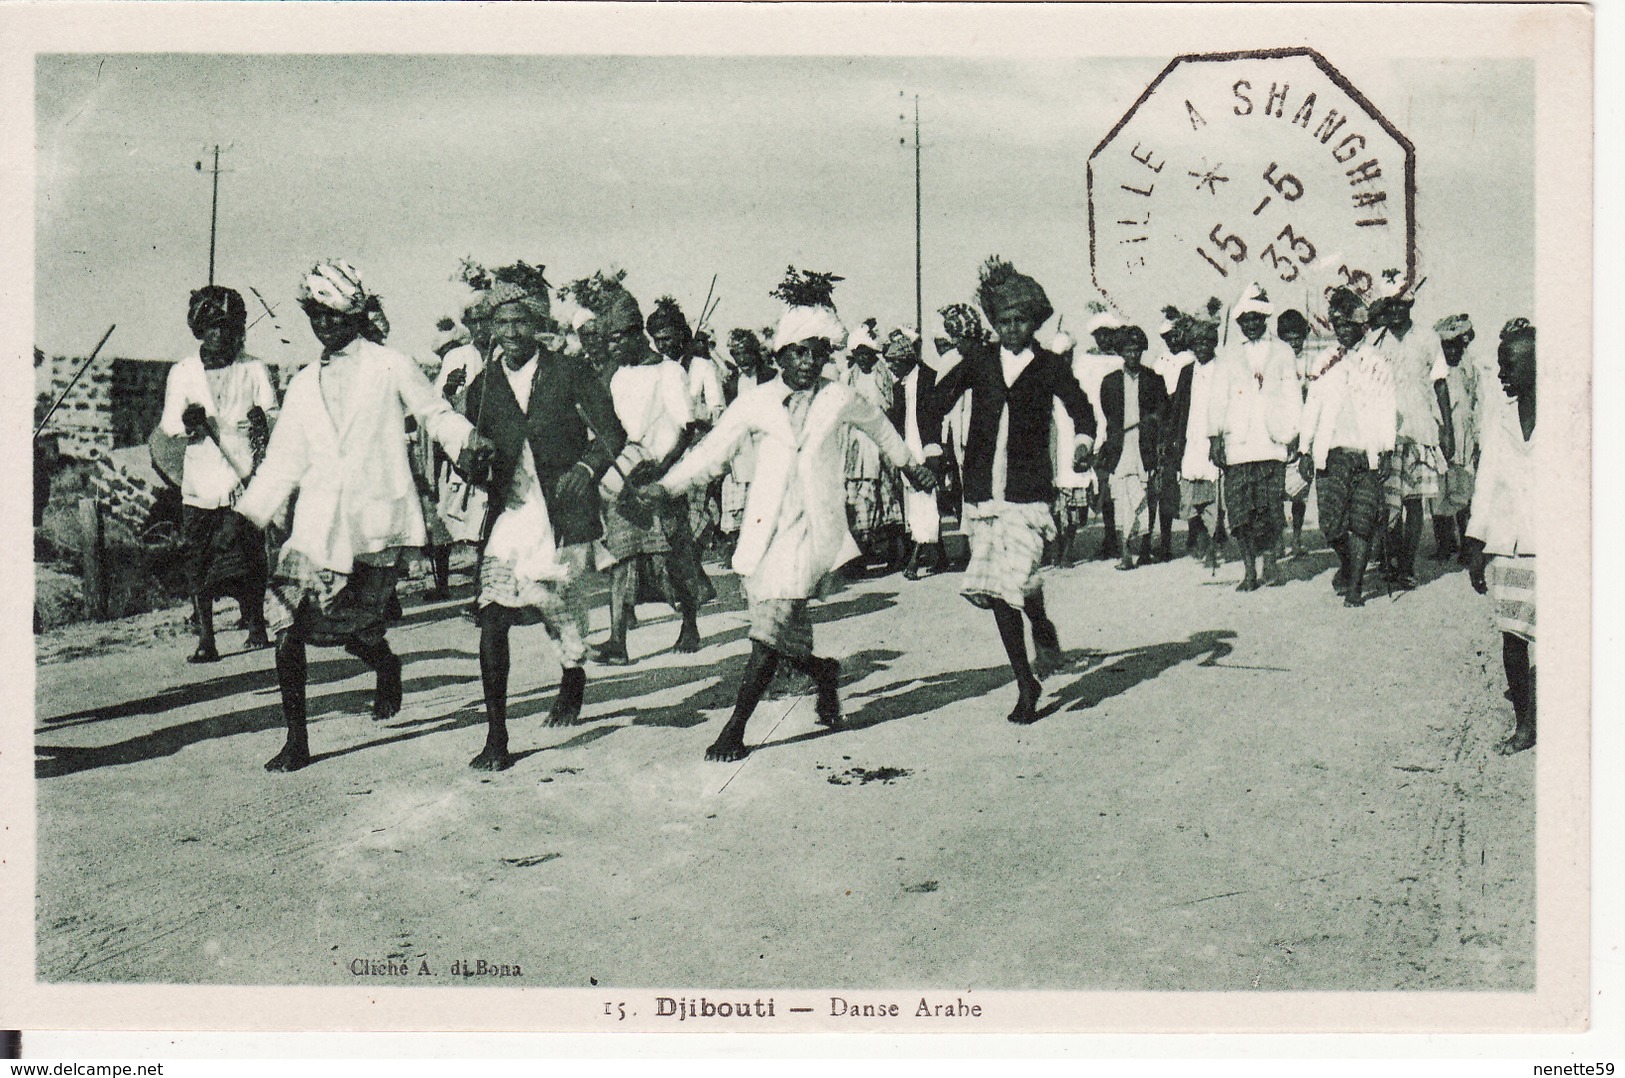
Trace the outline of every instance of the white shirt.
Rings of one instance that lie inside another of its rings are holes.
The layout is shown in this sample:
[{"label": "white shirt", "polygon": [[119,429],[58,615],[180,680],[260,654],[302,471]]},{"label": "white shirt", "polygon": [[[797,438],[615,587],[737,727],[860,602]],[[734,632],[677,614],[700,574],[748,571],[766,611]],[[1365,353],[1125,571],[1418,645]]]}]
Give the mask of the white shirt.
[{"label": "white shirt", "polygon": [[669,359],[661,359],[657,363],[618,368],[611,378],[610,391],[616,413],[629,441],[641,445],[654,460],[661,460],[675,448],[683,431],[691,421],[691,404],[684,372],[679,364]]},{"label": "white shirt", "polygon": [[[410,359],[396,351],[358,338],[325,364],[313,363],[303,368],[290,385],[263,463],[234,508],[261,528],[299,491],[288,546],[321,567],[344,575],[352,571],[354,559],[383,554],[397,547],[422,547],[426,537],[421,508],[409,465],[404,428],[406,414],[413,414],[421,428],[454,458],[462,451],[472,430]],[[350,375],[341,410],[332,409],[323,385],[339,370]]]},{"label": "white shirt", "polygon": [[1298,433],[1298,421],[1302,408],[1302,396],[1296,373],[1296,361],[1289,345],[1267,336],[1249,342],[1237,327],[1234,338],[1214,362],[1213,384],[1210,390],[1210,434],[1224,436],[1225,459],[1230,465],[1261,461],[1285,461],[1287,446]]},{"label": "white shirt", "polygon": [[1219,470],[1212,462],[1210,454],[1210,400],[1216,359],[1205,363],[1197,363],[1193,366],[1185,446],[1180,469],[1181,477],[1190,481],[1215,482],[1219,479]]},{"label": "white shirt", "polygon": [[1389,331],[1380,349],[1390,358],[1395,383],[1398,437],[1424,445],[1439,446],[1441,415],[1433,383],[1444,377],[1442,354],[1436,336],[1413,326],[1402,340]]},{"label": "white shirt", "polygon": [[918,461],[882,411],[839,382],[820,384],[798,432],[785,404],[792,391],[780,381],[743,389],[709,434],[685,455],[659,484],[675,494],[718,476],[739,445],[753,433],[761,435],[754,479],[749,488],[733,569],[746,578],[746,591],[752,599],[807,598],[815,594],[819,580],[860,553],[847,527],[843,466],[847,427],[856,427],[872,438],[887,461],[898,468]]},{"label": "white shirt", "polygon": [[[1396,435],[1393,376],[1386,356],[1364,340],[1350,351],[1338,347],[1324,357],[1313,372],[1300,423],[1302,437],[1301,450],[1312,455],[1316,470],[1324,470],[1330,450],[1339,447],[1365,451],[1369,467],[1376,468],[1381,454],[1394,450]],[[1350,440],[1347,431],[1338,431],[1340,417],[1346,420],[1344,407],[1352,403],[1357,438]]]},{"label": "white shirt", "polygon": [[462,387],[453,399],[453,403],[459,410],[463,407],[468,385],[484,366],[484,358],[474,344],[465,344],[451,350],[446,353],[442,360],[439,372],[434,381],[434,387],[437,392],[443,392],[449,375],[455,370],[462,369],[466,374]]},{"label": "white shirt", "polygon": [[197,352],[174,364],[167,376],[164,408],[159,426],[167,436],[185,435],[184,412],[188,404],[199,404],[215,423],[220,443],[209,437],[186,446],[182,484],[183,504],[208,509],[229,506],[239,486],[251,472],[253,464],[248,435],[248,411],[257,405],[271,417],[278,405],[265,363],[244,353],[224,368],[208,371]]},{"label": "white shirt", "polygon": [[720,375],[714,362],[704,357],[691,357],[686,374],[686,381],[690,402],[690,413],[695,420],[707,423],[713,423],[727,404]]},{"label": "white shirt", "polygon": [[1485,399],[1481,437],[1482,451],[1467,534],[1484,542],[1488,555],[1535,555],[1535,436],[1524,439],[1516,402],[1498,394],[1496,399]]}]

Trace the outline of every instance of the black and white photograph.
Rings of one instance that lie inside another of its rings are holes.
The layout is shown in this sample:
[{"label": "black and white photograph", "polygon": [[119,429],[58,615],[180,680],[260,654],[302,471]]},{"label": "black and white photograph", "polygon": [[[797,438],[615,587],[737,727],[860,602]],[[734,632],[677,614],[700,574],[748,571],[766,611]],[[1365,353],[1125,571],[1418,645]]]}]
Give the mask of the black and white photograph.
[{"label": "black and white photograph", "polygon": [[34,17],[4,54],[7,147],[29,168],[8,182],[8,364],[32,346],[32,574],[16,564],[6,586],[32,598],[32,653],[12,609],[4,878],[20,1015],[98,1024],[75,1000],[101,1000],[144,1028],[528,1028],[615,1032],[986,1032],[1120,1028],[1567,1030],[1586,1024],[1590,635],[1590,17],[1582,5],[674,5],[399,5],[196,5],[67,5],[79,19]]}]

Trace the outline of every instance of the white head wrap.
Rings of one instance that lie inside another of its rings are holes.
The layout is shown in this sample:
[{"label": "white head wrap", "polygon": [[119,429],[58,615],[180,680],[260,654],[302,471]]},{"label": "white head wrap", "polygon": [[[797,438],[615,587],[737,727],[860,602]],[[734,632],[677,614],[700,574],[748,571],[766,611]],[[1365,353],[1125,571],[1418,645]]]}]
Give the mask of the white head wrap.
[{"label": "white head wrap", "polygon": [[596,316],[594,312],[584,307],[575,311],[571,317],[571,329],[578,330],[588,322],[593,320]]},{"label": "white head wrap", "polygon": [[1121,318],[1115,312],[1108,310],[1094,315],[1085,326],[1085,333],[1091,337],[1097,330],[1122,328],[1125,324]]},{"label": "white head wrap", "polygon": [[360,314],[364,308],[368,294],[359,271],[344,259],[334,259],[318,263],[302,280],[298,298],[301,303],[312,302],[339,313]]},{"label": "white head wrap", "polygon": [[1248,286],[1241,298],[1232,310],[1232,317],[1238,319],[1245,314],[1261,314],[1267,316],[1273,313],[1273,305],[1267,300],[1261,287],[1255,283]]},{"label": "white head wrap", "polygon": [[851,350],[860,347],[866,347],[876,352],[881,351],[881,344],[872,334],[867,324],[861,324],[850,331],[847,342],[847,348]]},{"label": "white head wrap", "polygon": [[778,322],[772,344],[772,350],[776,352],[784,347],[811,339],[822,338],[829,340],[833,349],[838,350],[845,347],[848,339],[847,329],[840,321],[834,310],[828,307],[804,307],[796,306],[788,309]]}]

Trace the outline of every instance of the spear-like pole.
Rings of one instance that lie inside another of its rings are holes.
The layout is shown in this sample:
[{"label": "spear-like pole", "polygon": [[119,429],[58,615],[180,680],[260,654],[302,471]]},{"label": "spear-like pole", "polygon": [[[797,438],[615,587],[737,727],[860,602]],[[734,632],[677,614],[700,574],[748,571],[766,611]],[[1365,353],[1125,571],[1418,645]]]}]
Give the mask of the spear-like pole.
[{"label": "spear-like pole", "polygon": [[916,236],[916,331],[921,334],[923,339],[924,326],[923,322],[922,221],[921,164],[919,103],[919,95],[914,96],[914,129]]},{"label": "spear-like pole", "polygon": [[47,411],[35,429],[31,440],[37,439],[49,420],[82,375],[95,360],[101,349],[116,327],[115,324],[110,326],[87,359],[70,380],[56,400]]}]

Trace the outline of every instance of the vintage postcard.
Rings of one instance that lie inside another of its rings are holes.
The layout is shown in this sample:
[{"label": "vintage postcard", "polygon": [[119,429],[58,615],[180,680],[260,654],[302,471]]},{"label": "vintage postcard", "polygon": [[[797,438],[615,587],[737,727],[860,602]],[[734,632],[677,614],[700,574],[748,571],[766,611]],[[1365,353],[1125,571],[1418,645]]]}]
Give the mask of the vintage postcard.
[{"label": "vintage postcard", "polygon": [[[3,395],[15,455],[33,458],[32,563],[7,562],[0,1024],[24,1028],[750,1032],[1582,1031],[1589,1022],[1591,11],[1576,4],[445,4],[58,4],[0,5],[6,239],[0,301],[9,369],[33,351],[34,393]],[[23,483],[3,517],[22,550]]]}]

